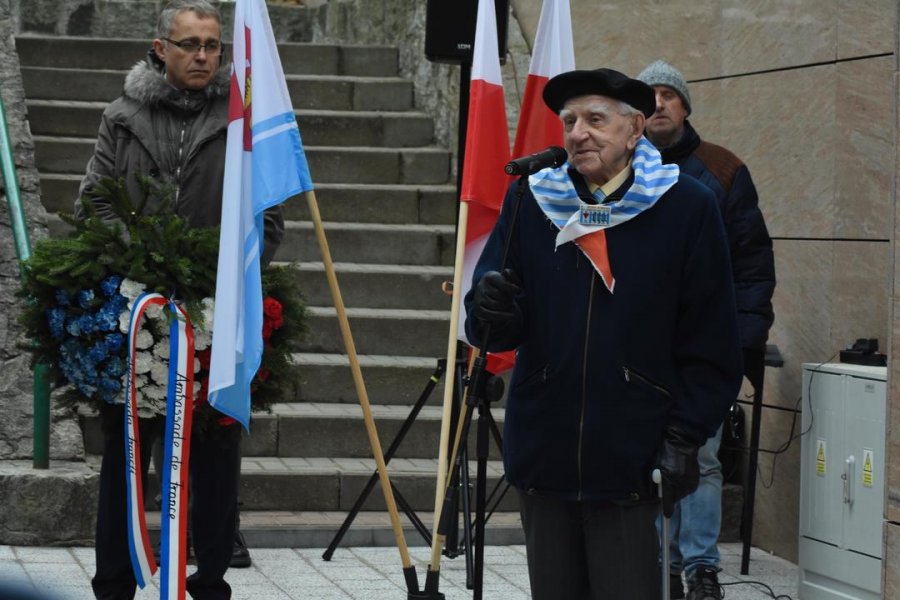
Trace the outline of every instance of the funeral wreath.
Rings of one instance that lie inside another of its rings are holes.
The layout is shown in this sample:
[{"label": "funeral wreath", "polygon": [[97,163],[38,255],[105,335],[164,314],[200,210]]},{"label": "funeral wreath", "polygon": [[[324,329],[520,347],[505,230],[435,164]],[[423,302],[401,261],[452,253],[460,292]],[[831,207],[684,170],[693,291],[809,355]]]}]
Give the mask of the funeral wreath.
[{"label": "funeral wreath", "polygon": [[[90,199],[81,200],[86,214],[81,220],[65,214],[59,216],[74,229],[69,237],[43,240],[36,244],[31,257],[23,263],[25,278],[20,294],[27,299],[21,318],[31,340],[32,361],[50,364],[58,384],[67,385],[61,399],[64,404],[123,403],[127,359],[127,336],[132,305],[141,292],[155,292],[181,303],[193,326],[195,351],[194,422],[204,428],[211,419],[223,420],[207,403],[207,386],[212,337],[219,228],[194,228],[170,211],[172,190],[143,179],[144,198],[136,203],[128,196],[124,180],[104,179],[93,194],[108,200],[115,219],[100,219]],[[262,410],[293,395],[295,382],[290,354],[305,331],[306,311],[294,269],[289,266],[269,266],[263,270],[263,353],[261,365],[251,387],[251,408]],[[136,335],[134,360],[140,417],[165,413],[170,319],[175,318],[165,306],[149,308]],[[155,195],[159,209],[150,214],[145,209]]]}]

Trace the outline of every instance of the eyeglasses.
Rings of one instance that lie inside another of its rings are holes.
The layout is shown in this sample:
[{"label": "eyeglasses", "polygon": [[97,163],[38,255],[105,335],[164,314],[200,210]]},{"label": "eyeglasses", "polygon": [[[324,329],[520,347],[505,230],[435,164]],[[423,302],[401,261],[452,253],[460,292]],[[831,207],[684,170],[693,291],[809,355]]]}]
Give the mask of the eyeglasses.
[{"label": "eyeglasses", "polygon": [[218,56],[222,50],[222,44],[218,41],[210,41],[203,44],[194,39],[190,39],[178,41],[167,38],[161,38],[164,40],[176,46],[187,53],[196,54],[202,49],[206,52],[207,56]]}]

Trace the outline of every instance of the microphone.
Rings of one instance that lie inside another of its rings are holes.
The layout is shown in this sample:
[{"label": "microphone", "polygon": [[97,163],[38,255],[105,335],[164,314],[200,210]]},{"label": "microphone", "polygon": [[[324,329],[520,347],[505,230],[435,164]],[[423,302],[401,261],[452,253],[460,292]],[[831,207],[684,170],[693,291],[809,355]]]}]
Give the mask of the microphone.
[{"label": "microphone", "polygon": [[515,159],[506,164],[505,169],[506,174],[511,175],[529,175],[545,168],[551,167],[555,168],[563,164],[567,159],[567,154],[566,150],[558,146],[550,146],[544,150],[536,153]]}]

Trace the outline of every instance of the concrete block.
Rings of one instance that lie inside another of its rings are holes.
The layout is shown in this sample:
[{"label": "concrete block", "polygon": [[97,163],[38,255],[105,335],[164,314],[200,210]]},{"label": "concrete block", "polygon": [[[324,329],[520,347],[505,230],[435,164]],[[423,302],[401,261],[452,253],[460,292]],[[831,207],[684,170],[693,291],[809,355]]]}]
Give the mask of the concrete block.
[{"label": "concrete block", "polygon": [[0,461],[0,506],[4,507],[0,514],[0,544],[13,545],[88,545],[94,537],[99,475],[83,462],[51,462],[50,470],[33,470],[29,461]]}]

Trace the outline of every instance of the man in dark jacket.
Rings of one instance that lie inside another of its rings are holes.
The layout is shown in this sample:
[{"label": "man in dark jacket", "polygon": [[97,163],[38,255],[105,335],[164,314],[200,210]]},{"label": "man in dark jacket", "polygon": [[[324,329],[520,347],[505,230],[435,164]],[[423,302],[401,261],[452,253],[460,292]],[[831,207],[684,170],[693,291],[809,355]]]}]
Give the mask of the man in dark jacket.
[{"label": "man in dark jacket", "polygon": [[[715,193],[728,238],[746,377],[757,387],[761,375],[768,332],[774,318],[771,300],[776,282],[772,243],[758,205],[757,193],[747,168],[738,157],[723,147],[703,141],[687,119],[691,112],[689,89],[681,73],[665,61],[656,61],[639,74],[637,78],[655,88],[656,110],[647,122],[646,135],[660,150],[664,164],[677,164],[682,171],[697,178]],[[717,577],[720,556],[716,545],[721,525],[721,494],[723,478],[718,453],[722,433],[721,429],[699,450],[700,481],[697,491],[679,502],[672,519],[670,550],[673,599],[685,598],[681,577],[685,574],[689,600],[720,600],[722,596]]]},{"label": "man in dark jacket", "polygon": [[[663,510],[670,515],[675,501],[697,487],[697,449],[715,433],[740,386],[742,367],[725,234],[713,194],[695,179],[680,175],[677,166],[661,166],[657,150],[643,136],[645,119],[654,112],[653,88],[610,69],[565,72],[548,81],[542,97],[563,122],[568,162],[561,167],[545,169],[510,187],[497,223],[476,266],[472,289],[466,298],[466,332],[475,345],[489,351],[518,349],[505,416],[504,459],[507,477],[518,491],[534,600],[657,599],[660,589],[655,521],[659,505],[650,472],[658,466],[663,473]],[[508,260],[502,262],[507,237],[509,241]]]},{"label": "man in dark jacket", "polygon": [[[91,198],[100,217],[113,218],[108,201],[93,192],[103,177],[125,178],[132,199],[143,198],[143,190],[134,175],[147,176],[175,189],[172,209],[196,228],[219,225],[224,174],[230,68],[222,59],[221,20],[217,9],[206,0],[175,0],[167,5],[159,16],[158,35],[146,60],[135,65],[126,77],[123,95],[108,106],[103,115],[95,148],[78,196]],[[192,541],[198,568],[187,580],[187,591],[196,599],[229,599],[232,591],[223,578],[231,560],[235,535],[240,457],[240,425],[233,423],[213,426],[202,436],[193,436],[190,452],[191,469]],[[101,468],[96,545],[96,573],[91,583],[97,599],[121,600],[134,598],[136,586],[127,543],[127,531],[123,405],[104,406],[103,419],[105,442]],[[163,417],[140,418],[142,473],[146,478],[152,441],[163,431]],[[265,214],[265,236],[264,263],[271,259],[283,233],[283,221],[279,207]],[[76,203],[76,215],[84,216],[80,199]],[[148,410],[137,394],[141,416]]]}]

